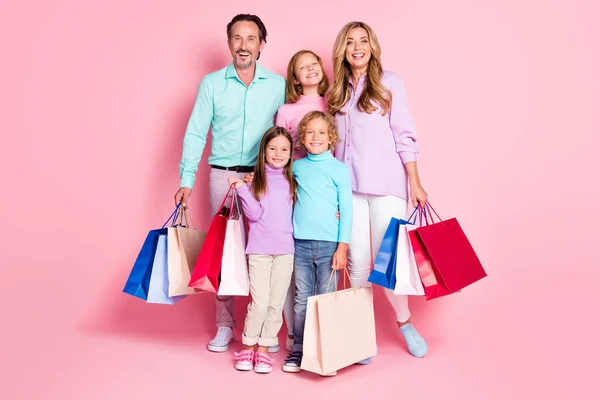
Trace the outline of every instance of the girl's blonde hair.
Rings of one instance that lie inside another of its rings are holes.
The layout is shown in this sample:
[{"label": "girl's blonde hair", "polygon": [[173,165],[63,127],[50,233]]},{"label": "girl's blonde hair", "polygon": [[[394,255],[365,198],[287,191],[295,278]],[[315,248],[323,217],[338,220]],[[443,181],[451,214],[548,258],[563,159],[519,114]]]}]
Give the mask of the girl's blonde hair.
[{"label": "girl's blonde hair", "polygon": [[292,174],[293,153],[293,141],[289,132],[285,128],[274,126],[266,131],[261,140],[257,163],[254,172],[254,177],[252,182],[251,191],[256,200],[260,201],[263,195],[267,193],[266,162],[266,149],[270,141],[279,136],[283,136],[290,142],[290,158],[284,169],[284,175],[290,185],[290,196],[294,204],[296,200],[296,190],[297,184],[295,179]]},{"label": "girl's blonde hair", "polygon": [[300,122],[298,126],[298,140],[296,144],[297,148],[307,149],[306,148],[303,143],[306,133],[306,128],[308,123],[313,120],[318,119],[322,119],[327,123],[328,129],[329,139],[331,143],[329,145],[329,149],[333,151],[335,147],[335,145],[339,140],[339,135],[337,129],[337,125],[334,118],[330,115],[321,111],[311,111],[304,116]]},{"label": "girl's blonde hair", "polygon": [[288,64],[286,84],[286,103],[296,103],[303,93],[301,84],[295,84],[294,81],[298,79],[295,75],[295,69],[299,58],[306,54],[311,54],[316,58],[320,65],[323,72],[323,77],[317,88],[319,94],[322,96],[326,93],[329,88],[329,84],[327,76],[325,72],[322,60],[317,54],[309,50],[300,50],[292,57]]},{"label": "girl's blonde hair", "polygon": [[386,115],[390,110],[391,106],[392,94],[381,82],[381,78],[383,74],[383,70],[381,62],[381,48],[375,32],[364,22],[354,21],[347,24],[342,28],[337,37],[334,45],[333,54],[334,84],[330,87],[328,95],[328,112],[334,115],[339,112],[344,113],[340,110],[348,103],[351,93],[349,86],[349,80],[351,76],[351,69],[345,57],[349,32],[355,28],[362,28],[366,30],[368,34],[371,55],[367,69],[366,80],[366,86],[357,103],[359,110],[368,113],[372,113],[377,110],[376,106],[372,104],[372,100],[382,109],[382,115]]}]

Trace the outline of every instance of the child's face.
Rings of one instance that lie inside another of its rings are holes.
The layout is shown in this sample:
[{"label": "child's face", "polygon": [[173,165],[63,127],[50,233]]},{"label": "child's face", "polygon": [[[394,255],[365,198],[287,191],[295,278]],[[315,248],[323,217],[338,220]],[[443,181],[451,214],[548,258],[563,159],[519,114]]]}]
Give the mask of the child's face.
[{"label": "child's face", "polygon": [[289,161],[291,154],[291,145],[287,138],[283,135],[279,135],[268,142],[266,148],[265,155],[266,153],[266,162],[271,166],[275,168],[283,168]]},{"label": "child's face", "polygon": [[294,82],[295,84],[299,84],[303,87],[312,86],[318,86],[323,78],[323,72],[320,64],[315,56],[310,53],[304,53],[297,61],[294,70],[294,74],[296,78]]},{"label": "child's face", "polygon": [[308,122],[306,126],[306,131],[302,143],[310,154],[317,155],[327,152],[331,143],[327,122],[321,118],[317,118]]}]

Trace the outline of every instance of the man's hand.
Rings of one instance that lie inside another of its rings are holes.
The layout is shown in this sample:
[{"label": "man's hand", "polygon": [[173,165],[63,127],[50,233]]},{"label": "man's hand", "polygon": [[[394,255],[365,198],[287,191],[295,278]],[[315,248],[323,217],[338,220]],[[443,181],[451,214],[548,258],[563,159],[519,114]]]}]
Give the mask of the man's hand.
[{"label": "man's hand", "polygon": [[181,187],[174,196],[176,205],[180,204],[181,203],[183,208],[186,209],[188,208],[187,205],[188,198],[191,196],[192,190],[192,189],[185,187]]},{"label": "man's hand", "polygon": [[254,173],[255,172],[252,172],[248,174],[243,178],[244,183],[249,184],[253,181]]}]

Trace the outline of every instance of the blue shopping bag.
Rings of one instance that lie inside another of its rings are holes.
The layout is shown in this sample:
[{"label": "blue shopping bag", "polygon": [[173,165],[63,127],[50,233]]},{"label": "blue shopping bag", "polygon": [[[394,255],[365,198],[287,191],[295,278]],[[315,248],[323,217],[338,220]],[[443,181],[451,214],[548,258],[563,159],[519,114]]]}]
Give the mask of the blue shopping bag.
[{"label": "blue shopping bag", "polygon": [[164,227],[172,220],[174,225],[177,219],[179,208],[179,204],[175,210],[161,228],[149,232],[131,271],[124,288],[123,292],[147,301],[151,274],[157,248],[159,235],[166,235],[168,229]]},{"label": "blue shopping bag", "polygon": [[158,237],[157,245],[149,283],[147,298],[147,303],[164,304],[174,304],[186,296],[185,295],[169,297],[169,290],[168,267],[168,235],[160,233]]},{"label": "blue shopping bag", "polygon": [[375,260],[373,269],[369,276],[368,281],[388,289],[394,290],[396,283],[396,260],[398,241],[399,229],[400,225],[413,224],[415,223],[410,221],[416,216],[416,207],[408,221],[392,217],[389,224],[381,244]]}]

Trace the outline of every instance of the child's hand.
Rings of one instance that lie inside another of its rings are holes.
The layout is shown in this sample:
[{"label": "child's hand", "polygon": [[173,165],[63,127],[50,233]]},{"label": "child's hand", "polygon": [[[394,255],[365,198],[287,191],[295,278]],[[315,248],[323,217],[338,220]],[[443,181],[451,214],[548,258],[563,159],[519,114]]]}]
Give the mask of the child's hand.
[{"label": "child's hand", "polygon": [[244,183],[249,184],[253,181],[254,173],[255,172],[252,172],[248,174],[243,178]]},{"label": "child's hand", "polygon": [[332,268],[335,270],[341,270],[346,269],[347,265],[347,256],[348,244],[344,243],[339,243],[336,251],[333,257]]},{"label": "child's hand", "polygon": [[244,183],[242,180],[231,176],[228,178],[229,186],[231,186],[232,184],[236,184],[235,185],[234,187],[237,189],[241,187]]},{"label": "child's hand", "polygon": [[339,222],[340,218],[340,212],[338,212],[340,211],[336,212],[336,218]]}]

